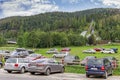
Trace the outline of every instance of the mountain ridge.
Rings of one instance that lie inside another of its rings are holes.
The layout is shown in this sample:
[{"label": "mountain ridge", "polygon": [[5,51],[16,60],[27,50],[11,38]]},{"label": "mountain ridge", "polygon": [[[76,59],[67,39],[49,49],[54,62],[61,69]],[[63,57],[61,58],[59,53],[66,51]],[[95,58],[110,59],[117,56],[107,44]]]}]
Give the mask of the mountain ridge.
[{"label": "mountain ridge", "polygon": [[[37,30],[39,29],[43,31],[58,31],[67,32],[71,30],[76,33],[80,33],[85,30],[87,30],[90,25],[91,21],[94,20],[95,24],[95,29],[98,33],[103,39],[107,39],[108,38],[104,38],[105,37],[103,33],[110,34],[110,35],[113,34],[114,31],[117,30],[115,33],[117,34],[119,33],[120,25],[119,21],[120,19],[120,10],[116,8],[94,8],[96,9],[82,10],[84,11],[70,12],[52,12],[42,13],[37,15],[27,16],[17,16],[6,18],[0,20],[0,30],[2,34],[3,32],[5,36],[6,35],[9,33],[13,35],[14,38],[15,37],[16,37],[20,31],[24,32],[28,31]],[[107,33],[106,31],[109,31],[110,29],[111,31]],[[16,34],[14,35],[12,34]]]}]

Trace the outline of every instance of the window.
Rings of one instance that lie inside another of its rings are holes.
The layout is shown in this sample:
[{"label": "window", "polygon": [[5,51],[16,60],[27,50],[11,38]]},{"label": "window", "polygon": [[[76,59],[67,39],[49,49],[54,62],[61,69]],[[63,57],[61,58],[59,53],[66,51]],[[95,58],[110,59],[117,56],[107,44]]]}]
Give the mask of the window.
[{"label": "window", "polygon": [[30,61],[28,59],[24,59],[24,63],[29,63]]},{"label": "window", "polygon": [[18,59],[18,63],[24,63],[24,60],[22,59]]},{"label": "window", "polygon": [[16,63],[17,61],[17,59],[11,58],[9,59],[7,59],[6,63]]},{"label": "window", "polygon": [[96,64],[100,65],[98,64],[103,64],[101,59],[89,59],[88,61],[88,65],[98,65]]},{"label": "window", "polygon": [[105,58],[104,63],[106,66],[110,65],[110,63],[108,59],[106,59]]}]

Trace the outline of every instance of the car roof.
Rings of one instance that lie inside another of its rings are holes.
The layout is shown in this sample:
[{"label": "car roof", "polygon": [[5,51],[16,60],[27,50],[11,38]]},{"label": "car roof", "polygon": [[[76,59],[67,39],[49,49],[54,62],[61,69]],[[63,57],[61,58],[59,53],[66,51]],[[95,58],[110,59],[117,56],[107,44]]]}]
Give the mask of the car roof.
[{"label": "car roof", "polygon": [[31,62],[36,62],[42,60],[52,60],[50,59],[54,60],[56,59],[50,58],[40,58],[42,59],[38,59]]},{"label": "car roof", "polygon": [[103,60],[107,58],[92,58],[94,59],[90,59],[87,61],[94,60]]}]

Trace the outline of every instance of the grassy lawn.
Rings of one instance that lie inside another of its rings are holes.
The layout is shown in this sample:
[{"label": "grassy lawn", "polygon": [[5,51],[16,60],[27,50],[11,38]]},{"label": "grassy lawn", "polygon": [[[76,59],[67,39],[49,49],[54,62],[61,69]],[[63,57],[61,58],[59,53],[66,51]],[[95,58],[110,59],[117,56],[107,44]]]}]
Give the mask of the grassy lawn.
[{"label": "grassy lawn", "polygon": [[[80,58],[81,61],[83,59],[87,56],[97,56],[95,57],[100,58],[108,56],[114,56],[115,57],[120,61],[120,44],[112,44],[108,45],[104,45],[90,46],[86,46],[74,47],[70,47],[71,49],[71,53],[70,51],[71,55],[78,55]],[[95,54],[88,54],[82,53],[83,50],[92,49],[94,48],[118,48],[118,53],[112,54],[105,54],[98,52]],[[73,65],[71,66],[67,66],[65,67],[65,71],[71,73],[78,73],[85,74],[85,70],[84,67],[79,66],[81,65]],[[36,51],[35,52],[43,55],[44,56],[48,57],[52,57],[52,54],[46,54],[46,51],[50,49],[51,48],[41,48],[37,49],[32,49]],[[8,46],[6,47],[0,47],[1,50],[13,50],[17,47],[15,46],[11,46],[13,47]],[[118,69],[114,70],[114,75],[120,75],[120,66]],[[55,47],[60,51],[62,48],[60,47]],[[120,62],[118,63],[120,64]]]}]

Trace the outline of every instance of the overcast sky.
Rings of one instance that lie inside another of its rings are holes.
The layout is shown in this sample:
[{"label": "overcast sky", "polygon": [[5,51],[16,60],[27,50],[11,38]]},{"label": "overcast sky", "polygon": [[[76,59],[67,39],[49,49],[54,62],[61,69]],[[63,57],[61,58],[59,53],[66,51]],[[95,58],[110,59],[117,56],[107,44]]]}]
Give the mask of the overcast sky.
[{"label": "overcast sky", "polygon": [[13,16],[28,16],[37,14],[42,13],[49,12],[58,11],[69,12],[78,11],[94,8],[120,8],[120,0],[0,0],[0,18],[8,17]]}]

